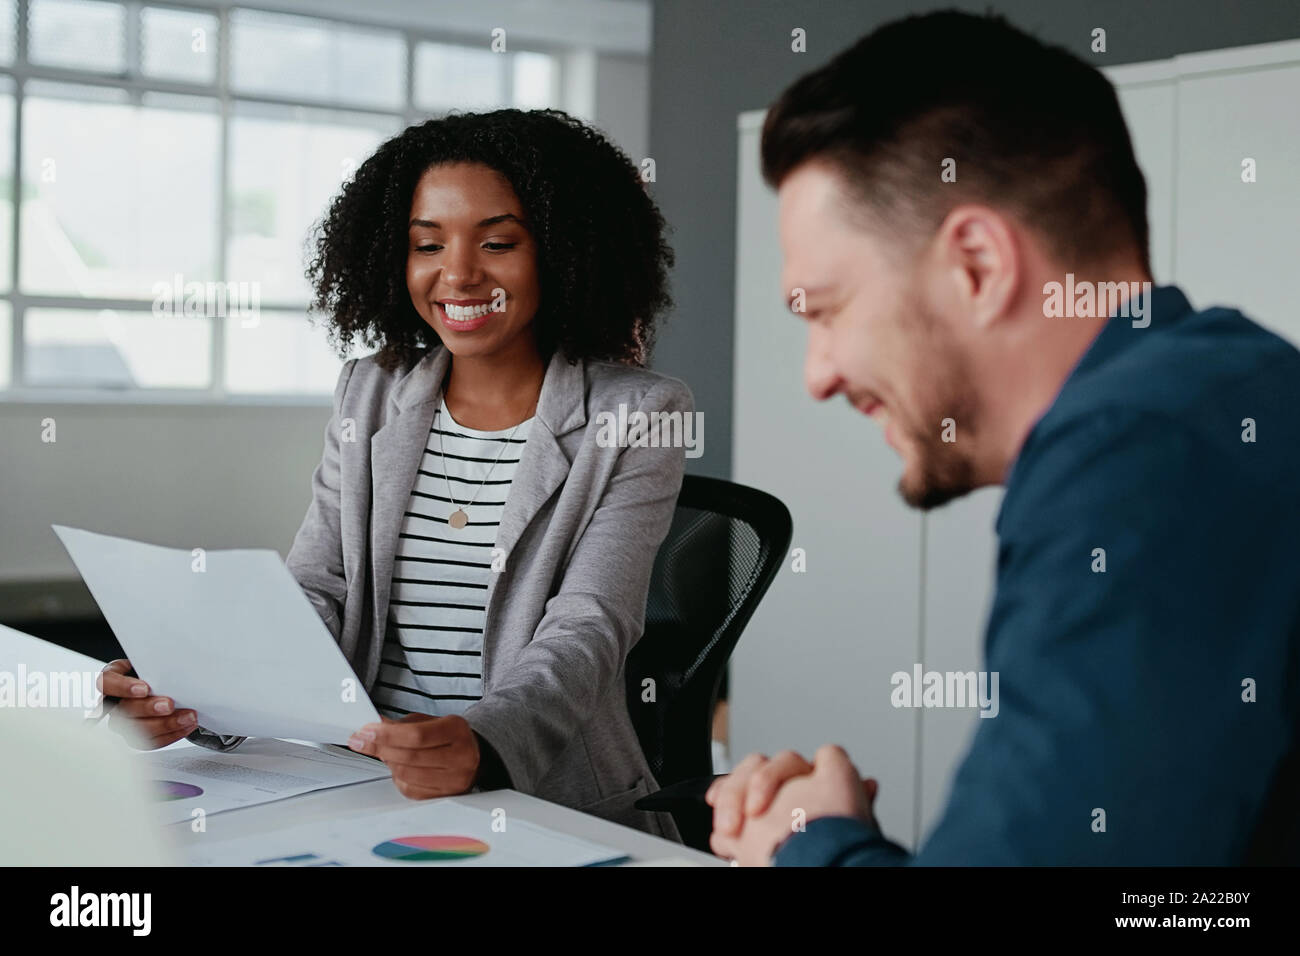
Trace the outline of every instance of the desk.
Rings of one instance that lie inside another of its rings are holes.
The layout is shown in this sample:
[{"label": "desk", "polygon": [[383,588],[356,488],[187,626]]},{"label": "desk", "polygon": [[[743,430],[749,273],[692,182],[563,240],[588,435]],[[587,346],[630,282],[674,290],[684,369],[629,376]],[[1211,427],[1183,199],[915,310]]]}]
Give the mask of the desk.
[{"label": "desk", "polygon": [[[291,825],[367,811],[382,811],[411,806],[413,802],[402,796],[389,778],[330,790],[318,791],[280,801],[209,815],[206,833],[194,834],[186,823],[167,826],[165,832],[178,860],[184,863],[187,847],[201,840],[232,838],[272,832]],[[672,859],[686,860],[699,865],[725,866],[726,861],[673,842],[513,790],[458,795],[455,800],[489,811],[500,806],[509,816],[621,850],[636,862]],[[103,663],[0,625],[0,670],[22,661],[27,667],[54,670],[99,670]],[[104,724],[96,732],[111,733]]]}]

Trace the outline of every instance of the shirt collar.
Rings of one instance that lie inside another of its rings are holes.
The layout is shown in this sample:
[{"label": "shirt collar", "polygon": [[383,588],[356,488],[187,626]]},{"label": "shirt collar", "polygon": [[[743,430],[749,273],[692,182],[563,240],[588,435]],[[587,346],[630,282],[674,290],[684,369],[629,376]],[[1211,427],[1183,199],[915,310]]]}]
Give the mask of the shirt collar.
[{"label": "shirt collar", "polygon": [[[584,426],[586,422],[586,364],[583,360],[571,361],[563,350],[556,348],[548,362],[535,414],[556,437]],[[436,402],[441,402],[443,381],[449,366],[450,354],[444,345],[439,344],[430,348],[417,364],[404,374],[390,393],[390,401],[398,412]]]},{"label": "shirt collar", "polygon": [[1102,365],[1127,348],[1142,341],[1143,337],[1150,335],[1177,321],[1192,311],[1190,303],[1180,289],[1173,285],[1153,287],[1144,282],[1136,295],[1113,313],[1066,379],[1066,383]]},{"label": "shirt collar", "polygon": [[[1142,341],[1141,337],[1157,333],[1192,313],[1192,307],[1180,289],[1172,285],[1153,287],[1143,284],[1133,299],[1113,312],[1106,323],[1071,371],[1053,401],[1030,429],[1003,482],[1004,488],[1012,489],[1022,468],[1024,450],[1033,439],[1043,418],[1047,416],[1074,382],[1091,371],[1112,360],[1126,349]],[[1007,499],[1005,495],[995,521],[995,530],[1001,534]],[[1138,312],[1142,318],[1134,318]]]}]

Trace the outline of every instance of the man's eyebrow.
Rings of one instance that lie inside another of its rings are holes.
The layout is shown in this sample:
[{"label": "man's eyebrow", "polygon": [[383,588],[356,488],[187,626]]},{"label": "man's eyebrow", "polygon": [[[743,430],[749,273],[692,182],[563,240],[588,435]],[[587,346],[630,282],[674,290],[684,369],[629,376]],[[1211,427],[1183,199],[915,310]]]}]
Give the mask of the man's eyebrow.
[{"label": "man's eyebrow", "polygon": [[[526,223],[516,215],[509,213],[504,213],[499,215],[486,218],[476,223],[476,228],[486,227],[504,222],[511,221],[526,227]],[[441,228],[441,224],[436,221],[416,218],[410,221],[409,228],[421,227],[426,228]]]}]

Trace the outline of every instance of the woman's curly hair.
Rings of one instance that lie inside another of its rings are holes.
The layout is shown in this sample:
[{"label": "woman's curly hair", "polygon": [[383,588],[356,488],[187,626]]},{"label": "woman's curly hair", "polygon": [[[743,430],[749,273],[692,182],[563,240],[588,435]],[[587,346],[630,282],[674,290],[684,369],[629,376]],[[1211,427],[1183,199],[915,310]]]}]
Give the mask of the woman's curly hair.
[{"label": "woman's curly hair", "polygon": [[440,337],[414,308],[406,283],[409,214],[415,186],[428,167],[449,162],[479,162],[503,174],[520,200],[537,248],[540,297],[534,327],[543,357],[559,348],[572,360],[587,358],[643,365],[649,356],[656,321],[671,305],[667,272],[674,262],[663,219],[629,157],[596,130],[561,111],[504,109],[482,113],[455,113],[415,125],[381,145],[337,195],[308,241],[315,249],[306,273],[314,289],[312,311],[329,315],[329,341],[343,354],[356,340],[379,350],[376,360],[386,370],[413,365]]}]

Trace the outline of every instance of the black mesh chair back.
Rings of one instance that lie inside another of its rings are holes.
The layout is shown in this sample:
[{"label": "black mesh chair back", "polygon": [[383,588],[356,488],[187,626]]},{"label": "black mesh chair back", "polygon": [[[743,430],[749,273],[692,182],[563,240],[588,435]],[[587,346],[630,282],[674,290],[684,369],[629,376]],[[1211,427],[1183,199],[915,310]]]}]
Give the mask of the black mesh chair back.
[{"label": "black mesh chair back", "polygon": [[[719,687],[728,660],[742,632],[783,561],[792,537],[792,520],[786,505],[770,494],[725,480],[689,475],[685,476],[670,529],[654,562],[647,604],[644,635],[628,657],[626,673],[628,707],[642,747],[660,787],[712,774],[711,725]],[[699,845],[698,833],[691,840],[680,814],[674,814],[689,844]]]}]

